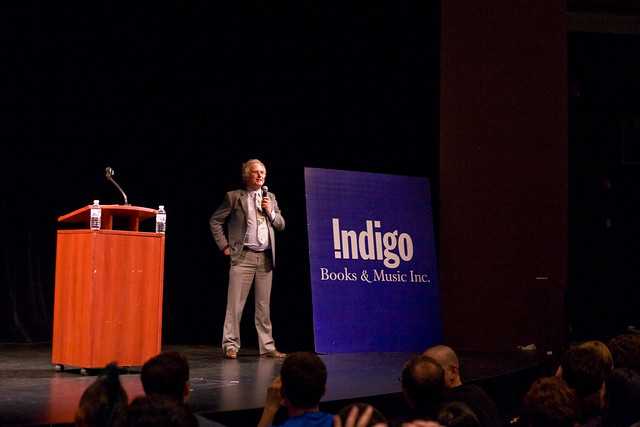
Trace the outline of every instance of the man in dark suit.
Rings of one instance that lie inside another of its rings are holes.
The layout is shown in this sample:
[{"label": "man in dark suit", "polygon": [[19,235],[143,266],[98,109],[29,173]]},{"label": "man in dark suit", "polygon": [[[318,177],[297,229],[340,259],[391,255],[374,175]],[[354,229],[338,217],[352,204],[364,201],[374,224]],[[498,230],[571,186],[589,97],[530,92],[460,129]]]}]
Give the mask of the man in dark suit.
[{"label": "man in dark suit", "polygon": [[479,419],[481,425],[487,427],[498,427],[503,425],[503,424],[495,404],[485,391],[478,386],[473,384],[463,384],[460,372],[460,365],[459,360],[454,350],[447,346],[441,345],[437,345],[426,350],[423,354],[434,359],[440,364],[444,371],[445,387],[444,402],[458,401],[467,404]]},{"label": "man in dark suit", "polygon": [[222,343],[223,351],[226,358],[235,359],[240,348],[240,322],[244,306],[251,287],[255,281],[255,320],[261,356],[283,358],[284,354],[277,351],[272,334],[269,305],[276,251],[274,230],[283,231],[286,222],[282,216],[274,194],[263,191],[266,175],[266,168],[260,160],[250,159],[241,166],[245,189],[227,192],[222,203],[210,218],[210,226],[215,242],[224,255],[230,257],[231,263],[229,274],[228,296]]}]

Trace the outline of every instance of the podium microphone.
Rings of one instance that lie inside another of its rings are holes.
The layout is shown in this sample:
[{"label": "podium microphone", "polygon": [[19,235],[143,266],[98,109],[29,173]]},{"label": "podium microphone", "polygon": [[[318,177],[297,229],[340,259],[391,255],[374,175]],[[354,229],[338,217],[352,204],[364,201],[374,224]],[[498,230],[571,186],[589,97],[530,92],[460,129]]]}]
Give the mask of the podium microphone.
[{"label": "podium microphone", "polygon": [[105,171],[105,175],[107,179],[113,183],[120,192],[122,195],[124,199],[124,205],[129,205],[128,200],[126,195],[122,189],[118,184],[112,177],[115,175],[115,171],[110,167],[106,167]]}]

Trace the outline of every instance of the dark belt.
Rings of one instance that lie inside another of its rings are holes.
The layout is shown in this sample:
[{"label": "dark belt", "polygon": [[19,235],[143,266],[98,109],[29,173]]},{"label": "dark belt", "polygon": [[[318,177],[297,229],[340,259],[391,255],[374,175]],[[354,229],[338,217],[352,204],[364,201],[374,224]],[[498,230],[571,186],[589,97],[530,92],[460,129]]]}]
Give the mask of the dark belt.
[{"label": "dark belt", "polygon": [[244,246],[243,249],[244,250],[255,253],[267,253],[269,250],[269,248],[265,249],[264,251],[260,251],[252,249],[248,247]]}]

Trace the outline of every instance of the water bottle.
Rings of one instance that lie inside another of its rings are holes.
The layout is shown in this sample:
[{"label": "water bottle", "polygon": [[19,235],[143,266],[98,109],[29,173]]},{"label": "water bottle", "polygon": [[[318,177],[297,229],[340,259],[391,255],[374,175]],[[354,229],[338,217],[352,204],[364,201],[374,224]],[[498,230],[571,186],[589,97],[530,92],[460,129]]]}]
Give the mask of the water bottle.
[{"label": "water bottle", "polygon": [[166,225],[166,213],[164,209],[164,205],[159,205],[159,209],[157,210],[156,217],[156,232],[159,233],[165,233]]},{"label": "water bottle", "polygon": [[101,209],[99,204],[99,200],[94,200],[90,212],[90,230],[99,230],[101,227]]}]

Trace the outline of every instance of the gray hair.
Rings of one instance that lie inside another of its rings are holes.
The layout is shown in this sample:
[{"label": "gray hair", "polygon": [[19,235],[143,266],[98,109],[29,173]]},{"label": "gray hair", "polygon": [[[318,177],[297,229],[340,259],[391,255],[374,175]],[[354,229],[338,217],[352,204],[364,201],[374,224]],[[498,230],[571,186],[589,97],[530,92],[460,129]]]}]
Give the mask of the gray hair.
[{"label": "gray hair", "polygon": [[266,172],[266,168],[264,164],[258,159],[250,159],[248,160],[242,164],[242,178],[245,183],[249,177],[249,170],[251,165],[255,163],[256,163],[262,166],[265,170]]}]

